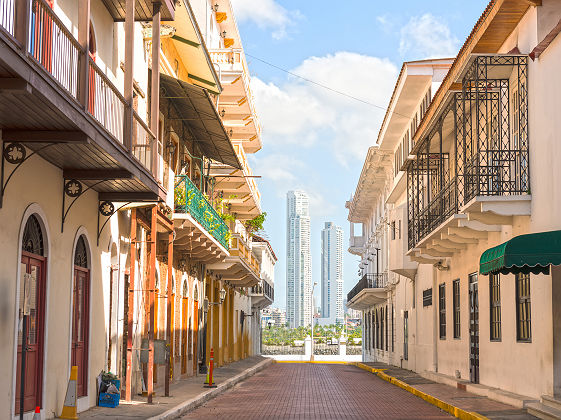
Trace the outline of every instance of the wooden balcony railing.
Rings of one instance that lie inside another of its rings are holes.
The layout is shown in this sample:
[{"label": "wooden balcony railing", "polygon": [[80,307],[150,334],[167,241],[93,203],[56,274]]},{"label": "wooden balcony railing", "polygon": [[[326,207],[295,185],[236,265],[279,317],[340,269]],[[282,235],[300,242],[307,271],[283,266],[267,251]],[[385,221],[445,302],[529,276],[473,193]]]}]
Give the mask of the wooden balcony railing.
[{"label": "wooden balcony railing", "polygon": [[133,111],[133,120],[132,143],[132,152],[136,159],[140,161],[141,164],[152,172],[153,172],[153,164],[152,155],[153,145],[155,141],[155,138],[151,131],[142,119],[138,115],[137,113]]},{"label": "wooden balcony railing", "polygon": [[[154,143],[155,136],[137,114],[133,112],[132,127],[126,127],[126,110],[130,105],[104,72],[83,48],[45,0],[0,0],[0,31],[8,33],[32,61],[39,65],[55,82],[89,114],[119,143],[156,177],[154,172],[152,155],[156,149]],[[129,136],[125,140],[125,132]]]},{"label": "wooden balcony railing", "polygon": [[126,101],[121,94],[104,73],[93,61],[89,56],[89,79],[88,112],[99,122],[104,126],[106,130],[110,133],[122,144],[124,144],[124,120]]},{"label": "wooden balcony railing", "polygon": [[[57,82],[61,85],[76,99],[78,98],[78,69],[80,56],[83,52],[80,45],[47,3],[43,0],[32,0],[29,27],[28,52],[42,67],[52,75]],[[13,0],[7,1],[13,3]]]},{"label": "wooden balcony railing", "polygon": [[13,36],[15,35],[14,29],[15,7],[15,0],[0,0],[0,25],[9,33]]}]

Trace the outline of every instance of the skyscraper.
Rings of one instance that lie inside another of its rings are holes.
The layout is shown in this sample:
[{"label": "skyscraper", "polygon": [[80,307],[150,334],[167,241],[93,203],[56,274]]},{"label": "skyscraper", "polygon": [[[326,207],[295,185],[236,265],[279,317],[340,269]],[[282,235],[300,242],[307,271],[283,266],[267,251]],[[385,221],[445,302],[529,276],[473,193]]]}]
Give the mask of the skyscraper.
[{"label": "skyscraper", "polygon": [[321,234],[321,256],[322,272],[321,294],[322,324],[344,323],[343,297],[343,229],[331,222],[326,222]]},{"label": "skyscraper", "polygon": [[310,236],[309,197],[304,191],[288,191],[287,196],[287,268],[286,272],[287,278],[287,321],[290,327],[309,325],[311,321],[312,311],[311,293],[312,288]]}]

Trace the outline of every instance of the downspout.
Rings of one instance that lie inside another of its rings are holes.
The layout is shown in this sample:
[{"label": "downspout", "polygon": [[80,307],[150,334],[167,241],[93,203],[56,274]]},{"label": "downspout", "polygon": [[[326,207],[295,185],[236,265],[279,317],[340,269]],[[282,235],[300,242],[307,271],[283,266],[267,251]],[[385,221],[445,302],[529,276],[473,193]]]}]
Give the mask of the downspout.
[{"label": "downspout", "polygon": [[438,310],[437,277],[437,270],[436,266],[433,266],[433,355],[432,353],[433,360],[432,367],[434,372],[438,372],[438,329],[439,325],[438,318]]}]

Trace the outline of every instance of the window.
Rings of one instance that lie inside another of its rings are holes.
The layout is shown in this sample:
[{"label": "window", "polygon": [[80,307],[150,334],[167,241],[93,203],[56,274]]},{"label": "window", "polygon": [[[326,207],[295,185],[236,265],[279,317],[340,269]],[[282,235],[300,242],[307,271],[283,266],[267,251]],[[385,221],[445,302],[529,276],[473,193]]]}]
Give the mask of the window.
[{"label": "window", "polygon": [[395,352],[395,324],[394,326],[395,320],[395,311],[393,303],[392,305],[391,318],[392,322],[391,333],[392,338],[392,342],[391,351],[394,352]]},{"label": "window", "polygon": [[396,225],[395,221],[392,221],[391,224],[391,239],[394,240],[396,239]]},{"label": "window", "polygon": [[398,236],[400,240],[401,238],[401,220],[402,219],[398,220]]},{"label": "window", "polygon": [[382,350],[383,350],[384,346],[384,313],[383,308],[380,308],[380,327],[379,336],[380,340],[379,341],[379,349]]},{"label": "window", "polygon": [[445,283],[439,285],[439,325],[440,339],[446,339],[446,318],[445,295]]},{"label": "window", "polygon": [[490,341],[501,341],[501,313],[500,290],[500,279],[499,274],[491,274],[489,277],[490,301]]},{"label": "window", "polygon": [[385,349],[387,352],[389,348],[388,341],[388,307],[386,304],[385,311]]},{"label": "window", "polygon": [[454,338],[460,338],[460,280],[458,279],[453,282],[453,305],[454,327]]},{"label": "window", "polygon": [[424,290],[423,291],[423,307],[427,307],[432,305],[432,288]]},{"label": "window", "polygon": [[523,342],[531,342],[531,311],[530,288],[530,274],[516,274],[516,305],[517,327],[517,340]]},{"label": "window", "polygon": [[403,331],[404,335],[403,346],[403,358],[404,360],[408,360],[408,311],[404,311],[404,322]]}]

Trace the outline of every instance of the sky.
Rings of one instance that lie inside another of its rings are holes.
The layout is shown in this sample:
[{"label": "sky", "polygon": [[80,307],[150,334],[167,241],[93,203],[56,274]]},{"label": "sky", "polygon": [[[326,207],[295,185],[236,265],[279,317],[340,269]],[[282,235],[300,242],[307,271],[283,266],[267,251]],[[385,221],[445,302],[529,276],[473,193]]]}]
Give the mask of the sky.
[{"label": "sky", "polygon": [[401,66],[404,61],[443,57],[454,57],[487,4],[489,0],[405,0],[389,2],[378,0],[321,1],[317,0],[232,0],[251,75],[251,84],[262,129],[263,148],[249,159],[261,191],[263,211],[267,212],[265,228],[278,259],[275,269],[275,307],[286,308],[286,192],[293,189],[302,189],[310,195],[312,275],[318,286],[315,290],[316,302],[320,302],[321,266],[321,229],[328,220],[344,229],[344,296],[359,280],[357,272],[359,258],[348,253],[349,225],[345,203],[355,191],[368,147],[374,144]]}]

